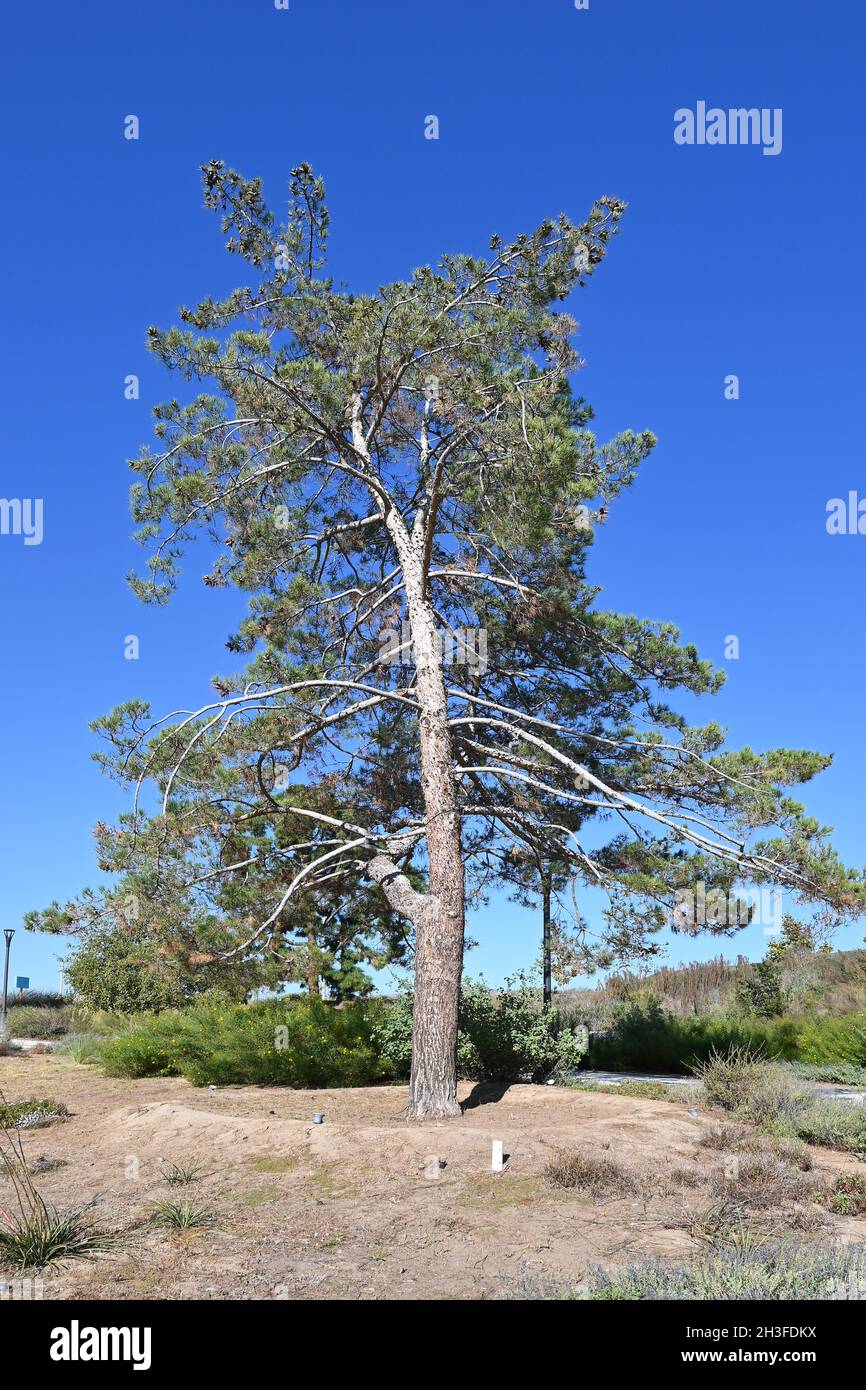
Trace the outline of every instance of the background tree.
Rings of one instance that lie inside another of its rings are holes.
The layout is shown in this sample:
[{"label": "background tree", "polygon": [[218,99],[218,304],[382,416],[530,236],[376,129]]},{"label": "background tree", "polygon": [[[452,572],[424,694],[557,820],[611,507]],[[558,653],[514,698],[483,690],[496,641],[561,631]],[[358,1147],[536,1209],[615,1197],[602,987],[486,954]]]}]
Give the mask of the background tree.
[{"label": "background tree", "polygon": [[[249,939],[262,905],[278,899],[293,880],[296,857],[310,847],[310,821],[293,816],[250,815],[254,804],[219,758],[198,759],[195,799],[174,799],[165,818],[125,817],[119,829],[101,823],[96,829],[100,868],[117,876],[112,887],[26,916],[27,928],[74,936],[77,943],[67,968],[81,996],[117,987],[95,983],[102,960],[107,970],[150,973],[153,981],[141,980],[141,1003],[133,980],[121,990],[116,1003],[98,1005],[125,1011],[166,1008],[207,992],[242,1001],[253,991],[297,985],[338,1002],[370,993],[374,981],[366,971],[404,962],[411,951],[411,935],[375,886],[361,879],[345,885],[324,879],[312,887],[302,886],[286,903],[268,940]],[[331,807],[325,790],[299,786],[292,791],[293,799],[310,807]],[[314,822],[315,846],[323,843],[323,835]],[[203,779],[208,761],[212,778],[206,790]]]},{"label": "background tree", "polygon": [[[141,704],[127,704],[100,725],[115,747],[114,771],[137,785],[136,815],[121,835],[130,866],[149,856],[158,874],[177,870],[189,848],[182,807],[213,800],[213,758],[232,770],[213,834],[248,813],[252,830],[267,816],[271,842],[283,817],[309,824],[279,900],[260,906],[245,938],[219,948],[228,957],[268,954],[279,939],[286,904],[304,890],[366,878],[415,934],[415,997],[410,1115],[456,1115],[455,1048],[466,895],[500,881],[503,856],[517,843],[600,889],[607,901],[595,936],[584,923],[580,940],[595,965],[650,956],[678,888],[700,881],[729,890],[740,880],[780,884],[838,917],[862,904],[863,878],[840,864],[821,829],[785,791],[828,765],[828,757],[806,751],[723,751],[723,731],[713,724],[693,729],[668,702],[672,692],[711,693],[722,680],[668,625],[601,610],[585,572],[594,526],[652,450],[652,434],[627,430],[601,445],[588,427],[592,412],[571,390],[574,322],[559,306],[599,267],[624,210],[621,201],[601,197],[580,225],[563,216],[507,243],[493,236],[488,256],[450,255],[370,294],[337,289],[323,271],[328,220],[322,183],[305,164],[292,171],[287,221],[278,227],[259,185],[213,162],[203,168],[206,204],[221,213],[228,249],[251,265],[257,283],[182,311],[180,327],[148,330],[150,347],[169,369],[209,390],[156,408],[157,447],[135,459],[134,513],[151,552],[147,576],[132,581],[143,600],[164,602],[176,581],[180,556],[196,530],[215,548],[205,585],[233,584],[249,595],[249,614],[228,645],[251,663],[215,680],[216,698],[154,724]],[[141,789],[150,780],[161,794],[150,829],[140,833]],[[326,787],[336,812],[309,804],[297,785]],[[214,842],[214,872],[245,872]]]},{"label": "background tree", "polygon": [[132,934],[119,927],[94,932],[81,942],[64,964],[68,986],[76,998],[94,1008],[123,1013],[154,1012],[182,1006],[192,994],[177,963],[170,957],[160,956],[153,940],[142,934]]}]

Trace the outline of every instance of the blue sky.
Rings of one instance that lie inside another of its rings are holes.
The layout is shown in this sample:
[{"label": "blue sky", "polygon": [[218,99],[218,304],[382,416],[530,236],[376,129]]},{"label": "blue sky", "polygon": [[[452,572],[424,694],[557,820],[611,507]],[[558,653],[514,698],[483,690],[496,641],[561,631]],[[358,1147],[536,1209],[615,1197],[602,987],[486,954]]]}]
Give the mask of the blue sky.
[{"label": "blue sky", "polygon": [[[2,923],[18,927],[23,912],[98,882],[89,827],[121,809],[121,795],[94,767],[88,721],[130,695],[149,697],[158,713],[206,696],[241,598],[203,589],[195,556],[169,609],[143,609],[123,583],[142,553],[130,540],[127,458],[150,436],[149,407],[176,389],[143,350],[146,325],[174,322],[178,305],[234,287],[240,266],[223,252],[216,218],[202,210],[197,166],[214,157],[262,178],[272,205],[283,204],[290,166],[307,159],[325,176],[332,213],[332,272],[360,289],[375,287],[448,250],[483,251],[493,230],[509,236],[563,210],[578,219],[603,192],[629,201],[624,227],[600,273],[574,301],[585,365],[578,388],[595,404],[599,433],[651,427],[661,442],[634,489],[615,503],[591,563],[609,606],[671,621],[720,664],[727,634],[741,639],[725,691],[693,712],[728,724],[734,743],[815,747],[835,752],[835,765],[807,790],[809,810],[836,828],[839,851],[862,864],[865,536],[828,536],[826,502],[866,488],[858,401],[864,367],[862,10],[852,5],[820,6],[800,0],[730,0],[722,6],[683,0],[594,0],[581,12],[568,0],[443,0],[437,4],[295,0],[282,12],[269,0],[151,0],[147,7],[49,2],[6,12],[1,100],[5,157],[2,496],[45,499],[42,545],[0,535],[3,643]],[[783,150],[773,157],[756,146],[675,145],[674,112],[703,100],[710,106],[783,109]],[[502,902],[472,920],[473,969],[495,981],[536,954],[536,919]],[[11,969],[46,987],[56,983],[57,939],[17,934]],[[671,958],[713,955],[717,941],[673,942]],[[726,946],[757,957],[765,945],[758,926]],[[141,376],[141,400],[124,400],[126,374]],[[140,636],[140,660],[124,660],[125,635]],[[140,117],[140,140],[123,139],[126,115]],[[724,377],[739,375],[740,400],[725,400]],[[439,116],[440,139],[423,138],[427,115]],[[838,939],[859,945],[863,923]]]}]

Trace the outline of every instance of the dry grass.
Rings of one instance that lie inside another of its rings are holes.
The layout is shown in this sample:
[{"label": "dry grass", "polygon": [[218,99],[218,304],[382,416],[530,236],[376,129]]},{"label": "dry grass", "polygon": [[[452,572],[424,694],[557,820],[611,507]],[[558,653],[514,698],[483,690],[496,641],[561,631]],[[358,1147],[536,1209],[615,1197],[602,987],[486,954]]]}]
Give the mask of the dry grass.
[{"label": "dry grass", "polygon": [[716,1197],[734,1201],[741,1207],[751,1210],[774,1211],[785,1219],[796,1205],[813,1201],[818,1185],[816,1178],[771,1152],[756,1150],[731,1158],[725,1168],[714,1173],[712,1179],[712,1189]]},{"label": "dry grass", "polygon": [[718,1151],[733,1152],[738,1148],[744,1137],[744,1132],[742,1128],[726,1124],[721,1124],[704,1132],[698,1141],[700,1147]]},{"label": "dry grass", "polygon": [[[734,1002],[738,982],[750,977],[753,968],[742,954],[733,962],[719,956],[711,960],[666,967],[644,975],[624,971],[611,975],[595,989],[561,991],[558,1001],[568,1009],[592,1019],[596,1026],[604,1026],[618,1006],[631,1000],[642,991],[650,991],[657,996],[665,1009],[680,1017],[718,1013]],[[782,962],[783,987],[796,1011],[817,995],[822,1013],[833,1015],[862,1011],[866,1003],[866,952],[856,950],[827,953],[787,952]]]},{"label": "dry grass", "polygon": [[699,1147],[733,1155],[746,1154],[758,1154],[773,1157],[785,1164],[802,1172],[810,1172],[814,1165],[812,1155],[803,1140],[762,1133],[723,1123],[705,1132],[698,1141]]},{"label": "dry grass", "polygon": [[668,1185],[670,1190],[676,1190],[684,1187],[689,1188],[695,1188],[701,1186],[705,1180],[705,1175],[698,1169],[689,1169],[680,1167],[672,1170]]},{"label": "dry grass", "polygon": [[804,1173],[812,1171],[814,1167],[813,1157],[805,1143],[798,1139],[751,1132],[743,1135],[739,1147],[741,1152],[767,1154]]},{"label": "dry grass", "polygon": [[558,1150],[545,1166],[544,1178],[551,1187],[587,1192],[597,1199],[602,1196],[625,1195],[635,1189],[635,1176],[606,1155],[599,1156],[585,1150],[573,1148],[567,1149]]}]

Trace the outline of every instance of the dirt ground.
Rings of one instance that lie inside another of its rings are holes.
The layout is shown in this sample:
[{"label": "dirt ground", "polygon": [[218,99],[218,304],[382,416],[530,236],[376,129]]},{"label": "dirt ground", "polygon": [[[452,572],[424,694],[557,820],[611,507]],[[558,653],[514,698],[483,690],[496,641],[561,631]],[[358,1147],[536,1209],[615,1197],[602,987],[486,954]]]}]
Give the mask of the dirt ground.
[{"label": "dirt ground", "polygon": [[[181,1079],[113,1080],[58,1054],[0,1058],[0,1086],[7,1100],[48,1097],[63,1101],[72,1113],[70,1120],[23,1134],[26,1154],[66,1160],[66,1166],[37,1178],[43,1197],[62,1208],[88,1204],[99,1227],[121,1234],[117,1249],[43,1274],[45,1299],[483,1299],[507,1297],[555,1281],[578,1282],[588,1265],[617,1266],[646,1255],[686,1259],[702,1248],[691,1217],[709,1202],[709,1184],[723,1162],[720,1153],[698,1147],[698,1139],[721,1118],[671,1103],[541,1086],[461,1087],[463,1118],[421,1126],[403,1121],[405,1087],[309,1092],[272,1088],[196,1089]],[[577,1146],[594,1155],[605,1155],[637,1174],[636,1190],[601,1200],[548,1186],[543,1169],[557,1148]],[[217,1215],[214,1227],[173,1235],[153,1226],[150,1202],[171,1196],[210,1206]],[[816,1238],[866,1241],[866,1218],[833,1219]],[[831,1178],[840,1171],[865,1171],[851,1156],[813,1149],[814,1164]],[[171,1189],[160,1173],[164,1162],[202,1167],[192,1185]],[[491,1143],[502,1139],[509,1158],[502,1174],[491,1173]],[[319,1108],[327,1115],[321,1127],[311,1121]]]}]

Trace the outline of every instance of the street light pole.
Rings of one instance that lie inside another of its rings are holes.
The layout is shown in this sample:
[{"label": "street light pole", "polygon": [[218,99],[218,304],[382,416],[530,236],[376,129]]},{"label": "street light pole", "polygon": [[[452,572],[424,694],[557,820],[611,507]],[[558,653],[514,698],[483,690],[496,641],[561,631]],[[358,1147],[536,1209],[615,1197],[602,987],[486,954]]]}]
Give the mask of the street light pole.
[{"label": "street light pole", "polygon": [[13,929],[7,927],[4,931],[5,941],[5,960],[2,1003],[2,1012],[0,1012],[0,1038],[5,1038],[7,1031],[7,1010],[8,988],[9,965],[10,951],[12,938],[15,933]]}]

